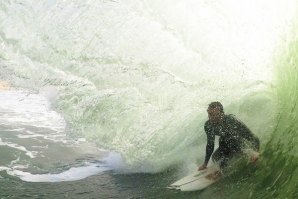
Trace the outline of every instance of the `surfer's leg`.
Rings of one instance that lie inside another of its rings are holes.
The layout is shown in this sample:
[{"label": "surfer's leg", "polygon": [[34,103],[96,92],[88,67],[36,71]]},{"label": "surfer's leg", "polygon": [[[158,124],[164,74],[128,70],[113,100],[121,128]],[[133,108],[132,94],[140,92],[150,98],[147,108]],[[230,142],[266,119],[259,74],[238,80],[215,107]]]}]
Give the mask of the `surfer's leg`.
[{"label": "surfer's leg", "polygon": [[233,158],[241,157],[242,153],[241,151],[237,150],[224,150],[222,153],[222,157],[220,163],[220,169],[223,171],[229,166],[230,162],[230,160],[235,159]]},{"label": "surfer's leg", "polygon": [[228,165],[229,157],[227,156],[223,156],[220,162],[220,166],[219,164],[221,170],[223,171]]},{"label": "surfer's leg", "polygon": [[219,162],[222,157],[222,151],[219,149],[221,148],[217,148],[213,154],[212,155],[212,160],[214,163]]},{"label": "surfer's leg", "polygon": [[223,152],[225,151],[220,148],[219,148],[217,149],[216,149],[212,156],[212,158],[213,162],[219,164],[219,165],[222,171],[227,165],[228,161],[228,155],[225,153]]},{"label": "surfer's leg", "polygon": [[228,166],[228,162],[230,158],[230,154],[228,150],[224,148],[219,148],[213,153],[212,158],[213,161],[218,163],[220,167],[221,172],[222,171]]}]

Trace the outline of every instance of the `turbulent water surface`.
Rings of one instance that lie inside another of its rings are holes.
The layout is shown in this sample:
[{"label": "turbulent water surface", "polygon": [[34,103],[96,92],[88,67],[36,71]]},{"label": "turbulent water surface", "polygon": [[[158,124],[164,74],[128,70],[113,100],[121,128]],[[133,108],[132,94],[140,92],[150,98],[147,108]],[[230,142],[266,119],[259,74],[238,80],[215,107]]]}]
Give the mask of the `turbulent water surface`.
[{"label": "turbulent water surface", "polygon": [[[211,1],[197,0],[145,0],[133,1],[91,0],[85,1],[71,0],[7,0],[0,3],[0,197],[7,198],[208,198],[298,198],[297,120],[298,80],[297,2],[293,0],[276,1],[216,0]],[[201,192],[184,193],[167,190],[166,186],[192,170],[203,161],[206,141],[203,125],[207,118],[206,109],[209,101],[221,101],[227,113],[235,114],[261,139],[261,159],[254,167],[241,163],[232,173],[216,184]]]}]

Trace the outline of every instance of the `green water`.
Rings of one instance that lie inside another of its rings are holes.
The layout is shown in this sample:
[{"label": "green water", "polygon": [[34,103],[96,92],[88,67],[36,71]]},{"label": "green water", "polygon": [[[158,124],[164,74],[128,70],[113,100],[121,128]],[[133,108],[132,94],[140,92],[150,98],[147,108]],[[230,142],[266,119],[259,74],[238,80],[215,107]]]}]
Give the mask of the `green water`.
[{"label": "green water", "polygon": [[[298,142],[297,138],[298,92],[298,46],[296,24],[297,2],[293,0],[277,1],[238,1],[234,0],[224,1],[156,1],[152,0],[132,1],[68,1],[42,0],[38,2],[11,0],[0,2],[0,81],[4,81],[11,85],[13,92],[9,95],[1,90],[1,94],[0,167],[5,167],[0,173],[0,198],[198,198],[290,198],[298,198]],[[256,166],[241,162],[223,179],[206,190],[188,193],[170,190],[164,188],[195,168],[195,163],[203,161],[206,138],[202,127],[207,118],[206,107],[209,101],[219,100],[223,103],[226,113],[234,114],[246,123],[261,140],[261,157]],[[120,162],[113,160],[108,169],[75,181],[60,182],[26,182],[10,171],[20,169],[36,174],[60,174],[73,167],[86,166],[85,162],[99,164],[106,168],[104,154],[115,151],[122,158]],[[76,145],[79,138],[85,141],[83,146]],[[28,139],[17,135],[33,136]],[[104,153],[97,150],[105,149]],[[59,140],[56,136],[64,138]]]}]

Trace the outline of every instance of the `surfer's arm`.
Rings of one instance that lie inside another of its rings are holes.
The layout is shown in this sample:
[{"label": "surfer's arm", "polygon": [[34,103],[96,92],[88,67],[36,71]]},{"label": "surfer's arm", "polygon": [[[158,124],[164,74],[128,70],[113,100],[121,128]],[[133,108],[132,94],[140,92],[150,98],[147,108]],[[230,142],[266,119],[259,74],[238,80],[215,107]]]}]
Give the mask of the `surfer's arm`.
[{"label": "surfer's arm", "polygon": [[214,150],[214,148],[215,136],[213,132],[212,133],[209,127],[208,129],[208,125],[205,125],[205,131],[207,135],[207,139],[206,152],[204,164],[206,167],[212,154]]},{"label": "surfer's arm", "polygon": [[213,135],[208,135],[207,138],[206,153],[204,164],[207,166],[207,165],[212,154],[214,150],[214,144],[215,136]]},{"label": "surfer's arm", "polygon": [[207,136],[207,140],[206,151],[205,160],[203,165],[199,166],[198,170],[202,170],[207,168],[207,165],[212,154],[214,149],[214,146],[215,136],[208,123],[208,121],[207,121],[204,126],[204,130],[205,130]]}]

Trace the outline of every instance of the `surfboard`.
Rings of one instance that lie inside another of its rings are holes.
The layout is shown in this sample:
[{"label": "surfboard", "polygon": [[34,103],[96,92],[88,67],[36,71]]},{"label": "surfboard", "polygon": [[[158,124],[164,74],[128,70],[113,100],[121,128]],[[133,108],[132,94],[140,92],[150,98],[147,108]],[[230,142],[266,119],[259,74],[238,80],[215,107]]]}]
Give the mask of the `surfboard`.
[{"label": "surfboard", "polygon": [[213,165],[204,170],[194,172],[168,186],[167,188],[172,189],[174,189],[184,191],[193,191],[202,190],[214,183],[220,179],[220,177],[214,180],[215,179],[208,179],[205,177],[219,170],[217,166],[215,165]]}]

